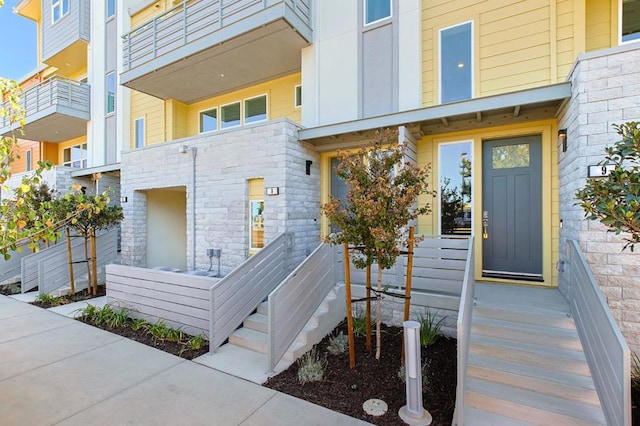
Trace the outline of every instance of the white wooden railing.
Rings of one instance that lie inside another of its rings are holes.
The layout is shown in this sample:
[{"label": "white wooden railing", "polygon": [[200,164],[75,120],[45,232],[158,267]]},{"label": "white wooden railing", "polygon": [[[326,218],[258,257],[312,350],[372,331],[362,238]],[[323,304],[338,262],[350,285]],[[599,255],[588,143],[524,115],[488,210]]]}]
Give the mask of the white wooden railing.
[{"label": "white wooden railing", "polygon": [[[27,243],[25,243],[20,246],[20,251],[8,251],[11,257],[7,260],[2,260],[0,264],[0,283],[6,281],[15,277],[19,277],[21,273],[21,264],[22,258],[27,256],[31,254],[31,250],[27,247]],[[15,280],[17,283],[18,279]]]},{"label": "white wooden railing", "polygon": [[233,24],[237,23],[269,8],[279,5],[285,5],[294,13],[298,21],[310,29],[311,25],[311,0],[187,0],[182,2],[146,23],[123,36],[123,69],[127,71],[186,45],[197,41]]},{"label": "white wooden railing", "polygon": [[218,282],[211,286],[210,293],[210,351],[214,352],[247,317],[285,279],[291,270],[289,258],[293,242],[293,234],[282,234],[247,260]]},{"label": "white wooden railing", "polygon": [[470,338],[472,322],[472,312],[474,303],[475,285],[474,270],[475,272],[474,241],[472,236],[468,242],[468,248],[460,301],[460,306],[458,311],[457,328],[457,372],[456,407],[454,415],[454,424],[463,425],[465,382],[470,342]]},{"label": "white wooden railing", "polygon": [[570,240],[568,264],[569,270],[569,291],[567,295],[575,322],[608,425],[616,426],[631,425],[630,353],[629,348],[615,320],[612,315],[586,260],[576,241]]},{"label": "white wooden railing", "polygon": [[268,297],[268,332],[269,336],[268,353],[268,371],[272,371],[308,321],[337,282],[335,271],[336,248],[326,244],[322,244],[279,285]]},{"label": "white wooden railing", "polygon": [[[66,107],[75,110],[84,112],[89,114],[90,110],[90,87],[88,84],[79,82],[62,76],[54,76],[26,90],[20,97],[20,105],[25,111],[27,123],[29,122],[29,118],[51,107],[56,106]],[[0,129],[10,125],[9,117],[0,116]]]}]

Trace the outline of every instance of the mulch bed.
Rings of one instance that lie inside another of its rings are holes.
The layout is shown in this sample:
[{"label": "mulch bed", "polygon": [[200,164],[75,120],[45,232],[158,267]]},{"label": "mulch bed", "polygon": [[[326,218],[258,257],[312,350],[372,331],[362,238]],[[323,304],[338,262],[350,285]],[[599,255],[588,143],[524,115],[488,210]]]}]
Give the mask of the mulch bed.
[{"label": "mulch bed", "polygon": [[106,285],[97,285],[97,295],[90,294],[88,289],[81,290],[72,295],[67,295],[57,299],[58,303],[54,304],[47,302],[46,303],[38,300],[31,302],[31,304],[41,307],[45,309],[70,303],[82,301],[90,299],[95,297],[106,296]]},{"label": "mulch bed", "polygon": [[[355,340],[356,354],[356,367],[350,370],[348,353],[336,356],[329,354],[326,350],[329,340],[328,336],[317,345],[316,350],[327,356],[327,366],[324,381],[301,384],[297,378],[298,365],[294,363],[290,368],[265,382],[265,386],[377,425],[401,425],[405,423],[398,417],[398,410],[406,404],[406,390],[404,382],[398,377],[402,339],[402,327],[383,327],[381,360],[375,360],[375,333],[372,337],[373,351],[368,353],[365,347],[365,338],[356,336]],[[432,425],[451,425],[455,404],[456,378],[456,340],[440,336],[433,345],[422,349],[421,355],[422,363],[428,362],[428,388],[423,388],[423,405],[433,417]],[[362,404],[371,397],[381,399],[389,405],[387,413],[379,417],[370,416],[363,411]],[[334,331],[335,335],[341,330],[347,335],[346,325],[342,324]]]}]

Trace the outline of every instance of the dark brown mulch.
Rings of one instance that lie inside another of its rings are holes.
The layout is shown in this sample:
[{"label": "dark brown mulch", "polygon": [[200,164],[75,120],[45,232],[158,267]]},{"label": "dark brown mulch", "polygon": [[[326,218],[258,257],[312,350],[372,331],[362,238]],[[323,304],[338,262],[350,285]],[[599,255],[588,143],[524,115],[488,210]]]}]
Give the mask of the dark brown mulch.
[{"label": "dark brown mulch", "polygon": [[30,303],[32,304],[46,309],[51,307],[58,306],[70,303],[88,300],[95,297],[106,296],[106,285],[97,285],[97,295],[90,294],[88,289],[82,290],[72,295],[67,295],[56,299],[58,303],[53,304],[48,302],[44,302],[37,300]]},{"label": "dark brown mulch", "polygon": [[209,346],[208,342],[199,349],[195,350],[188,348],[183,344],[166,340],[157,340],[144,329],[132,330],[129,323],[120,327],[109,327],[103,324],[96,324],[81,316],[78,320],[110,332],[169,353],[176,356],[186,359],[191,360],[201,355],[206,354],[209,350]]},{"label": "dark brown mulch", "polygon": [[[366,350],[364,337],[355,337],[356,357],[356,367],[350,370],[348,353],[336,356],[329,354],[326,350],[329,340],[328,336],[317,345],[317,350],[327,355],[327,365],[324,381],[300,384],[297,378],[298,365],[294,363],[290,368],[265,382],[265,386],[377,425],[401,425],[405,423],[398,417],[398,410],[407,403],[405,385],[399,377],[402,331],[401,327],[383,327],[381,360],[375,360],[375,333],[372,337],[373,346],[371,355]],[[423,390],[423,405],[433,417],[432,425],[450,425],[455,407],[456,375],[456,340],[440,336],[433,345],[422,349],[421,355],[423,364],[428,363],[428,388]],[[362,404],[371,397],[381,399],[388,404],[389,410],[385,415],[378,417],[369,416],[363,411]],[[333,334],[341,330],[346,334],[346,324],[341,324]]]}]

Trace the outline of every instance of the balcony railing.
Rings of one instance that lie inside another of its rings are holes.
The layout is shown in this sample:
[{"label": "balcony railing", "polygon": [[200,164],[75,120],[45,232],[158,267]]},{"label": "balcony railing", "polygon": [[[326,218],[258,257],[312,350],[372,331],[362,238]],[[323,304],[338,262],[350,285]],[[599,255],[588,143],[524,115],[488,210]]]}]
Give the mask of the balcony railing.
[{"label": "balcony railing", "polygon": [[[26,138],[34,140],[46,140],[54,142],[59,142],[52,138],[42,137],[40,133],[34,134],[28,130],[30,125],[56,114],[61,114],[68,117],[73,121],[86,121],[90,119],[90,85],[59,76],[55,76],[25,91],[21,96],[20,107],[24,109],[26,121],[25,128]],[[0,117],[0,133],[5,134],[11,130],[9,117]],[[51,129],[49,133],[65,134],[67,129]],[[58,122],[64,127],[68,127],[71,123]],[[17,127],[14,122],[13,127]]]},{"label": "balcony railing", "polygon": [[123,36],[124,41],[123,50],[123,69],[127,71],[159,57],[169,52],[213,34],[233,24],[241,21],[275,6],[287,6],[293,13],[297,22],[293,23],[297,31],[306,37],[310,43],[311,33],[311,0],[187,0],[172,8],[140,27]]}]

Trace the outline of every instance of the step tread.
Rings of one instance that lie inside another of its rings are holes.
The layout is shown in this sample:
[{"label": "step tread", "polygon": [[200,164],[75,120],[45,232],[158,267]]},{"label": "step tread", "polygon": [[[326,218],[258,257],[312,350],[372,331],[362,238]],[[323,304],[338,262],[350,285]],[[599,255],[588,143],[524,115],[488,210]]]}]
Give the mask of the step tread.
[{"label": "step tread", "polygon": [[575,326],[571,327],[561,327],[545,324],[538,324],[526,322],[511,321],[506,319],[486,317],[487,316],[477,316],[473,315],[473,325],[479,325],[508,330],[516,330],[523,333],[528,333],[573,338],[578,338],[578,334]]},{"label": "step tread", "polygon": [[488,325],[473,323],[471,330],[472,334],[492,337],[496,337],[524,343],[539,345],[549,347],[582,351],[582,345],[577,334],[573,335],[557,335],[550,332],[539,332],[529,331],[513,327],[499,327],[495,325]]},{"label": "step tread", "polygon": [[517,373],[501,371],[474,365],[469,365],[467,371],[468,377],[472,377],[481,380],[501,384],[542,394],[569,400],[583,404],[587,404],[600,407],[600,402],[596,391],[563,384],[535,377],[521,375]]},{"label": "step tread", "polygon": [[542,325],[560,328],[575,329],[575,323],[573,319],[565,314],[561,314],[553,315],[548,313],[544,314],[528,312],[515,312],[507,310],[503,310],[498,308],[482,307],[475,306],[473,309],[473,318],[486,318],[497,319],[511,322],[531,324]]},{"label": "step tread", "polygon": [[516,341],[500,337],[488,336],[472,334],[470,340],[470,345],[490,346],[500,350],[505,349],[511,349],[547,357],[557,358],[570,361],[587,362],[583,350],[568,349],[541,345],[534,343]]},{"label": "step tread", "polygon": [[479,379],[472,377],[468,377],[465,381],[466,386],[465,391],[474,393],[487,395],[493,399],[498,400],[507,401],[520,406],[527,407],[546,412],[578,420],[596,423],[606,423],[602,409],[593,405],[581,403],[564,398],[539,393],[534,391],[522,389],[511,386]]},{"label": "step tread", "polygon": [[464,410],[464,424],[470,426],[532,426],[536,423],[530,423],[523,420],[508,417],[473,407],[467,406]]}]

